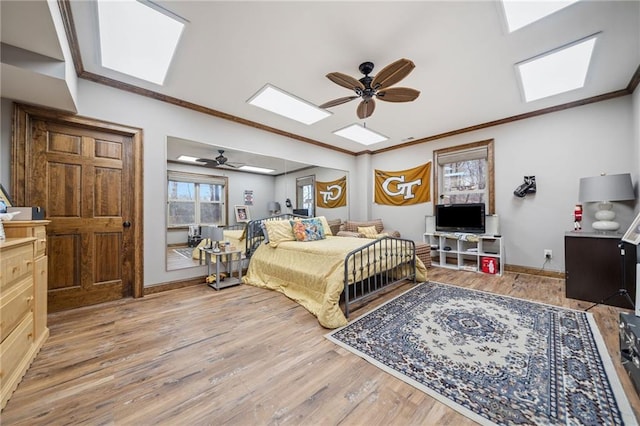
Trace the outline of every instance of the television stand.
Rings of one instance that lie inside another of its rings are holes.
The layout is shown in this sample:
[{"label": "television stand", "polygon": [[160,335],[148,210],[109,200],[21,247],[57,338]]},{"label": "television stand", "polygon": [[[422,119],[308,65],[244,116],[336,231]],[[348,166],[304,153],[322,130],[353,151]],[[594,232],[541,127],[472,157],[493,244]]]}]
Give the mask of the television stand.
[{"label": "television stand", "polygon": [[502,237],[488,234],[442,233],[438,232],[432,233],[426,232],[423,237],[423,241],[431,247],[431,262],[433,266],[453,269],[487,273],[501,276],[504,271],[504,249]]}]

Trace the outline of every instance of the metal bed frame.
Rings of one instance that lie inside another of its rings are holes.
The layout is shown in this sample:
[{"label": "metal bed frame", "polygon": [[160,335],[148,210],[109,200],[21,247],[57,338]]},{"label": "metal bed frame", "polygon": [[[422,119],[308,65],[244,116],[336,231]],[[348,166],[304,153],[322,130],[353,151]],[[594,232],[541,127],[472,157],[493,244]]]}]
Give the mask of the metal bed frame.
[{"label": "metal bed frame", "polygon": [[[371,298],[376,294],[386,290],[391,286],[400,282],[409,280],[416,284],[416,257],[415,242],[411,240],[388,237],[383,237],[372,241],[357,249],[350,252],[345,256],[344,269],[344,289],[340,300],[346,318],[349,318],[350,308],[353,304],[358,303]],[[246,256],[249,260],[251,255],[265,239],[261,225],[263,221],[302,218],[307,217],[290,214],[282,214],[275,216],[251,221],[247,223],[246,242]]]}]

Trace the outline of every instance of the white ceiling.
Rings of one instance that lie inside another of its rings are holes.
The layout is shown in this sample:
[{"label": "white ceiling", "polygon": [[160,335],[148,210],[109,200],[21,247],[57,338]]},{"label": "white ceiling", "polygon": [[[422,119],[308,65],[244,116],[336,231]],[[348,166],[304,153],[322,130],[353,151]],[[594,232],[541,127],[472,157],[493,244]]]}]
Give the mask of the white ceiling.
[{"label": "white ceiling", "polygon": [[[581,1],[543,20],[508,35],[503,21],[501,4],[491,1],[377,1],[373,2],[253,1],[156,1],[162,6],[189,21],[184,32],[164,86],[153,85],[100,67],[95,2],[91,0],[70,3],[85,71],[122,81],[225,113],[353,152],[380,149],[404,143],[409,138],[420,139],[626,89],[640,65],[640,1]],[[247,104],[247,100],[267,82],[317,105],[352,93],[325,78],[326,73],[337,71],[359,78],[358,64],[368,60],[377,65],[372,74],[399,58],[410,58],[417,67],[399,85],[421,90],[420,98],[410,103],[378,102],[373,116],[365,120],[366,126],[389,137],[389,141],[367,147],[336,136],[331,132],[359,121],[356,116],[357,100],[332,108],[333,116],[309,127]],[[599,32],[585,88],[527,104],[523,102],[513,64]],[[2,0],[2,42],[43,54],[53,55],[44,34],[30,22],[14,22],[9,31],[4,28],[8,1]]]}]

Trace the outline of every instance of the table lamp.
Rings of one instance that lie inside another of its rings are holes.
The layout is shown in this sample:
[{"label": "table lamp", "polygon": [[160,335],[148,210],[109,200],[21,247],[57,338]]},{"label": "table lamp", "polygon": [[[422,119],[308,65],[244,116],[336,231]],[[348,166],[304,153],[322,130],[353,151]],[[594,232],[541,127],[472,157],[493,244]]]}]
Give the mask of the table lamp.
[{"label": "table lamp", "polygon": [[224,232],[222,228],[218,227],[213,227],[212,229],[211,238],[212,242],[215,241],[215,246],[214,244],[213,251],[215,252],[219,252],[220,251],[219,242],[224,240]]},{"label": "table lamp", "polygon": [[271,215],[275,215],[279,213],[281,209],[280,204],[279,202],[272,201],[268,203],[268,209],[271,214]]},{"label": "table lamp", "polygon": [[595,215],[596,220],[592,225],[593,229],[600,231],[617,231],[621,225],[614,220],[616,215],[612,208],[611,201],[631,200],[635,199],[630,173],[621,174],[609,175],[603,174],[599,176],[581,178],[579,188],[579,201],[584,202],[599,202],[598,209]]}]

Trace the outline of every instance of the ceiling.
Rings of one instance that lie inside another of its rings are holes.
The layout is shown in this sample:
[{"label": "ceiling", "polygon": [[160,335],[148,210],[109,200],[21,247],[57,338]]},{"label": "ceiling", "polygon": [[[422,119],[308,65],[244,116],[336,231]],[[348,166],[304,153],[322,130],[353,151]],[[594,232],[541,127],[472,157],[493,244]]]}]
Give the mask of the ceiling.
[{"label": "ceiling", "polygon": [[[352,1],[315,2],[311,1],[156,1],[162,6],[188,21],[164,85],[158,86],[100,67],[95,1],[72,1],[71,7],[82,64],[86,72],[120,81],[222,113],[353,153],[379,150],[520,115],[627,90],[637,74],[640,63],[640,1],[581,1],[550,16],[510,34],[506,31],[500,3],[490,1]],[[350,95],[350,91],[329,81],[324,75],[336,71],[359,78],[358,64],[368,60],[375,64],[374,74],[386,65],[400,58],[412,59],[416,67],[398,86],[413,87],[422,92],[416,101],[407,103],[378,102],[374,114],[364,121],[356,117],[357,100],[331,108],[332,116],[315,124],[308,126],[263,110],[245,102],[267,82],[317,105],[332,99]],[[523,102],[514,68],[514,64],[588,36],[600,32],[584,88],[529,103]],[[24,8],[44,9],[46,2],[15,2],[2,0],[2,43],[54,58],[60,58],[61,48],[52,42],[53,25],[27,19]],[[351,123],[364,123],[370,128],[389,137],[388,141],[367,147],[331,134]]]}]

